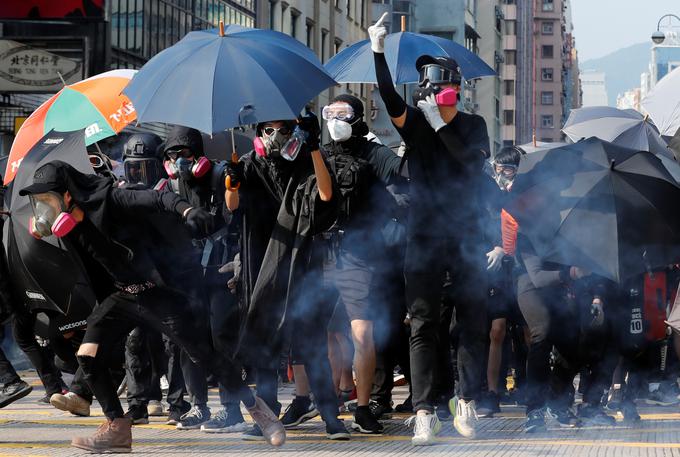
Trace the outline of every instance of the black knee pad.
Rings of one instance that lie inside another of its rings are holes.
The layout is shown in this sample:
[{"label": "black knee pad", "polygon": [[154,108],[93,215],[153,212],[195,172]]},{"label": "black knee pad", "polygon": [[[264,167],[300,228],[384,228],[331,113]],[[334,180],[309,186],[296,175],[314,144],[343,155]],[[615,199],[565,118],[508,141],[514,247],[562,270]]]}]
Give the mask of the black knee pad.
[{"label": "black knee pad", "polygon": [[79,365],[83,372],[85,380],[89,382],[93,379],[96,373],[95,367],[96,365],[96,358],[89,356],[82,356],[78,355],[77,358]]}]

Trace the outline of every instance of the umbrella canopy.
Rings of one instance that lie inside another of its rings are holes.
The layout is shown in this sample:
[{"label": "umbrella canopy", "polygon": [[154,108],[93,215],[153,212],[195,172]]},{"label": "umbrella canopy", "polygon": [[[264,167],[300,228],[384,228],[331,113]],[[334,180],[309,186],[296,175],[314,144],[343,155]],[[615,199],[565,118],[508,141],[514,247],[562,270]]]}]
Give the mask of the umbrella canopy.
[{"label": "umbrella canopy", "polygon": [[136,118],[135,110],[127,97],[120,93],[129,82],[137,70],[112,70],[65,87],[45,102],[28,117],[18,132],[12,146],[4,179],[5,186],[13,180],[21,161],[31,148],[51,129],[64,132],[84,129],[85,144],[89,145],[107,137],[115,135]]},{"label": "umbrella canopy", "polygon": [[297,118],[306,103],[325,89],[336,84],[332,77],[327,73],[312,51],[293,38],[279,32],[228,25],[222,37],[217,29],[191,32],[176,44],[158,54],[143,66],[124,91],[136,108],[139,122],[162,122],[192,127],[209,134],[219,132],[236,126],[272,120]]},{"label": "umbrella canopy", "polygon": [[652,268],[666,265],[680,260],[680,215],[675,206],[680,196],[680,187],[656,156],[648,152],[631,150],[593,137],[567,146],[533,153],[523,157],[512,190],[512,200],[505,209],[519,222],[521,232],[529,238],[539,255],[545,260],[567,265],[575,265],[616,281],[624,279]]},{"label": "umbrella canopy", "polygon": [[5,225],[9,266],[15,284],[30,309],[40,309],[81,319],[88,314],[95,302],[94,296],[81,263],[67,248],[63,241],[53,236],[38,240],[29,234],[28,223],[32,210],[28,196],[19,196],[19,191],[31,183],[35,170],[45,163],[55,160],[60,160],[70,164],[80,171],[86,173],[93,173],[85,148],[83,130],[64,132],[51,131],[34,146],[25,157],[13,183],[10,200],[10,221]]},{"label": "umbrella canopy", "polygon": [[680,128],[680,67],[675,69],[662,78],[646,96],[641,102],[642,107],[650,116],[658,128],[661,134],[665,136],[673,136]]},{"label": "umbrella canopy", "polygon": [[[468,80],[488,76],[496,75],[495,71],[476,55],[463,46],[453,41],[431,35],[413,33],[409,32],[400,32],[385,36],[385,57],[395,84],[409,84],[418,82],[419,75],[415,65],[417,58],[423,55],[447,56],[456,60],[460,67],[463,77]],[[377,83],[374,64],[373,52],[371,48],[370,40],[363,40],[343,50],[326,63],[325,67],[332,76],[340,83]]]}]

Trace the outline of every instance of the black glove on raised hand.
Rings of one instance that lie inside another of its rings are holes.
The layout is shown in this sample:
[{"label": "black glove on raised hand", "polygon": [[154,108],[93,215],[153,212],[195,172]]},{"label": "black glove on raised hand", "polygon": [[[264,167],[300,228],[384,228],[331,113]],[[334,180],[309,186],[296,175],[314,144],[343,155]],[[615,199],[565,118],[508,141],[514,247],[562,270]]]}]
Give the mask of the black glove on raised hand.
[{"label": "black glove on raised hand", "polygon": [[227,163],[226,171],[226,175],[229,179],[229,184],[228,188],[231,187],[229,190],[236,189],[243,180],[244,170],[244,164],[241,162],[231,162],[231,161]]},{"label": "black glove on raised hand", "polygon": [[190,208],[185,216],[186,223],[190,230],[194,238],[204,238],[210,235],[213,231],[214,221],[211,213],[202,208]]},{"label": "black glove on raised hand", "polygon": [[300,128],[308,133],[308,137],[306,141],[310,151],[314,151],[319,149],[321,131],[318,117],[310,111],[306,111],[306,115],[298,119],[298,124]]}]

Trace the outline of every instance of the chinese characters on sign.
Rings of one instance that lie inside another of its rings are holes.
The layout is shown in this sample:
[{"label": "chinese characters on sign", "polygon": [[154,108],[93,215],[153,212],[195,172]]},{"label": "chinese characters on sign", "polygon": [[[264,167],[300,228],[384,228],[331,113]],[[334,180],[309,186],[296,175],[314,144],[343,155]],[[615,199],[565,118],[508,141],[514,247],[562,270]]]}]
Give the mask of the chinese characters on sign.
[{"label": "chinese characters on sign", "polygon": [[47,92],[60,90],[64,84],[72,83],[82,79],[82,63],[39,49],[35,48],[10,40],[0,40],[0,91],[36,91]]}]

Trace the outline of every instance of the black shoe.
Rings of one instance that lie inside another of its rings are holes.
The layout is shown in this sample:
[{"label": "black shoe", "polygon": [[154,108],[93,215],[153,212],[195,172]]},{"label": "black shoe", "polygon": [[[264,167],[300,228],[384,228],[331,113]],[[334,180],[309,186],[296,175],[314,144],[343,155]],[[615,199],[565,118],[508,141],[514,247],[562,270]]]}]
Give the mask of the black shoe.
[{"label": "black shoe", "polygon": [[578,416],[586,426],[613,426],[617,423],[615,418],[606,414],[600,405],[591,405],[583,403],[584,404],[579,405],[578,412]]},{"label": "black shoe", "polygon": [[499,396],[496,392],[490,391],[483,394],[483,395],[476,409],[478,417],[487,418],[491,418],[496,413],[500,413],[500,400]]},{"label": "black shoe", "polygon": [[580,421],[569,408],[555,408],[547,407],[545,413],[545,417],[555,422],[562,428],[573,428],[581,425]]},{"label": "black shoe", "polygon": [[46,394],[37,400],[36,399],[36,403],[43,404],[50,404],[49,399],[50,401],[51,396],[50,394]]},{"label": "black shoe", "polygon": [[394,408],[396,413],[413,413],[413,409],[412,398],[410,394],[405,401],[404,402],[404,403],[398,405]]},{"label": "black shoe", "polygon": [[371,434],[380,435],[383,431],[383,427],[376,419],[371,412],[369,406],[358,406],[354,415],[354,421],[351,426],[352,429],[364,434]]},{"label": "black shoe", "polygon": [[394,411],[391,405],[377,402],[375,401],[369,401],[369,408],[374,417],[378,420],[387,420],[392,418],[392,412]]},{"label": "black shoe", "polygon": [[286,409],[281,421],[286,429],[292,428],[319,415],[319,412],[309,397],[301,397],[296,396],[291,403]]},{"label": "black shoe", "polygon": [[350,434],[345,427],[343,421],[339,419],[333,419],[326,422],[326,428],[327,438],[331,440],[336,440],[343,441],[350,440],[351,435]]},{"label": "black shoe", "polygon": [[[27,383],[21,380],[4,385],[0,391],[0,408],[3,408],[8,405],[26,396],[32,391],[32,387]],[[49,397],[48,399],[48,405],[49,403]]]},{"label": "black shoe", "polygon": [[132,405],[129,409],[125,414],[124,417],[130,419],[133,425],[149,424],[149,419],[147,407],[144,405]]},{"label": "black shoe", "polygon": [[629,425],[635,425],[641,423],[641,418],[638,412],[636,405],[631,401],[623,401],[621,404],[621,408],[620,410],[623,416],[623,420],[624,424]]},{"label": "black shoe", "polygon": [[169,409],[168,418],[166,425],[174,425],[176,426],[179,422],[182,416],[188,412],[191,408],[191,404],[185,401],[184,400],[182,404],[179,408],[175,406],[171,406]]},{"label": "black shoe", "polygon": [[256,423],[251,429],[244,433],[241,437],[242,440],[247,441],[263,441],[265,440],[261,430]]},{"label": "black shoe", "polygon": [[619,384],[617,384],[618,388],[616,386],[612,386],[609,390],[607,396],[606,405],[605,407],[607,411],[612,412],[616,412],[620,410],[622,405],[623,399],[623,390]]},{"label": "black shoe", "polygon": [[545,413],[543,409],[539,408],[531,411],[527,413],[527,419],[524,425],[524,433],[537,433],[546,431],[545,417]]},{"label": "black shoe", "polygon": [[176,426],[177,430],[193,430],[200,429],[202,425],[208,422],[211,417],[211,412],[207,405],[196,405],[188,412],[182,416]]}]

